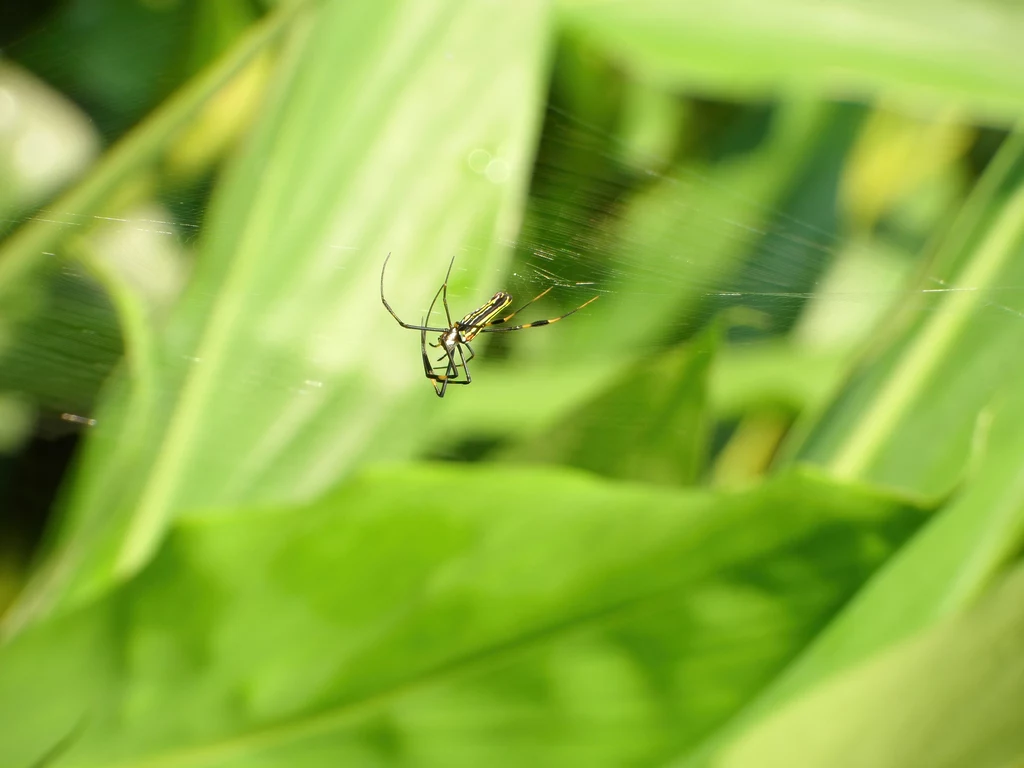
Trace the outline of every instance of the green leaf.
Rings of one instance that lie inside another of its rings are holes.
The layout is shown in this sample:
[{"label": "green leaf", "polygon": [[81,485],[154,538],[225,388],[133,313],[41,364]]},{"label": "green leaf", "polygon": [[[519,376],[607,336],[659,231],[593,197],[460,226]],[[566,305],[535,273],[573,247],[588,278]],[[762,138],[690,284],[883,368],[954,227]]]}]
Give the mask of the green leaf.
[{"label": "green leaf", "polygon": [[1014,765],[1024,757],[1024,654],[1019,640],[1024,634],[1024,569],[1019,567],[975,609],[954,621],[947,622],[834,680],[795,702],[749,733],[715,764],[724,768],[747,766],[870,766],[884,768],[917,765],[941,768]]},{"label": "green leaf", "polygon": [[[685,764],[703,765],[734,738],[742,740],[745,727],[778,709],[781,704],[913,636],[963,613],[980,598],[1024,544],[1024,433],[1018,428],[1024,418],[1024,398],[1017,387],[1001,396],[999,406],[986,413],[985,422],[991,429],[969,483],[909,542],[879,570],[843,611],[774,682]],[[846,718],[836,724],[845,728]],[[850,712],[855,719],[862,713]]]},{"label": "green leaf", "polygon": [[[373,456],[415,451],[411,436],[443,412],[422,377],[418,335],[398,328],[380,305],[379,280],[384,255],[394,251],[387,283],[388,298],[409,321],[417,321],[453,254],[463,254],[451,283],[454,296],[502,250],[493,244],[511,236],[520,216],[541,98],[548,30],[546,5],[539,0],[496,8],[451,2],[358,5],[344,2],[302,4],[254,132],[214,197],[193,283],[154,349],[155,369],[143,375],[154,383],[143,392],[112,388],[70,494],[69,510],[52,558],[7,624],[10,632],[58,601],[84,599],[144,566],[178,509],[309,499],[332,485],[353,466]],[[492,159],[480,173],[468,162],[469,154],[482,151]],[[183,107],[166,107],[177,119]]]},{"label": "green leaf", "polygon": [[695,483],[703,469],[709,448],[709,421],[706,406],[708,372],[713,364],[716,330],[707,332],[689,345],[672,350],[665,355],[630,366],[599,395],[585,402],[551,427],[502,453],[502,458],[520,462],[561,464],[576,467],[609,477],[671,485]]},{"label": "green leaf", "polygon": [[[827,466],[838,475],[898,487],[912,494],[941,497],[960,481],[974,441],[979,416],[1000,390],[1021,386],[1024,369],[1016,352],[1024,342],[1024,302],[1016,292],[1000,289],[1024,282],[1024,186],[1020,186],[1024,138],[1016,137],[1009,141],[990,170],[991,182],[980,185],[936,255],[936,270],[929,272],[915,301],[898,308],[904,311],[887,319],[879,338],[850,382],[810,435],[797,458]],[[1005,202],[997,194],[1009,177],[1013,185]],[[995,216],[978,214],[978,210],[996,212]]]},{"label": "green leaf", "polygon": [[368,764],[448,766],[458,764],[612,765],[657,759],[693,743],[756,692],[814,633],[917,524],[920,515],[866,491],[795,472],[747,493],[715,493],[610,483],[563,470],[424,467],[374,470],[308,507],[236,508],[179,517],[156,558],[132,580],[90,606],[35,624],[0,651],[0,764],[24,765],[85,720],[63,763],[71,767]]},{"label": "green leaf", "polygon": [[[102,296],[92,280],[80,274],[80,266],[63,258],[63,245],[69,233],[80,233],[84,222],[103,221],[109,231],[110,223],[99,216],[115,195],[150,165],[218,90],[226,84],[258,53],[276,38],[295,10],[272,15],[211,70],[185,87],[107,153],[79,183],[51,204],[43,214],[29,218],[0,246],[0,391],[17,391],[49,412],[91,413],[96,395],[121,353],[121,341],[109,298]],[[148,251],[133,261],[136,269],[153,267],[156,254]],[[121,317],[125,332],[135,337],[144,331],[133,326],[132,318]],[[138,302],[154,298],[151,291],[134,299]]]},{"label": "green leaf", "polygon": [[778,0],[769,4],[754,0],[729,0],[713,3],[688,3],[671,0],[561,0],[561,16],[567,27],[630,68],[642,78],[669,85],[682,85],[747,97],[775,96],[798,90],[826,93],[835,98],[887,97],[898,103],[957,104],[985,119],[1008,122],[1024,114],[1024,69],[1017,66],[1019,41],[1024,31],[1024,11],[1011,2],[972,3],[914,0],[880,3],[863,0]]},{"label": "green leaf", "polygon": [[25,301],[26,312],[9,322],[7,344],[0,344],[0,393],[14,393],[44,415],[68,414],[86,417],[91,414],[97,395],[122,356],[121,323],[128,333],[128,366],[133,372],[151,369],[140,361],[141,334],[152,335],[152,330],[182,287],[184,268],[182,254],[169,238],[171,223],[152,224],[172,217],[166,210],[151,203],[124,208],[116,221],[105,221],[62,246],[62,257],[51,256],[24,286],[28,294],[40,292],[34,307]]},{"label": "green leaf", "polygon": [[[589,325],[567,328],[552,345],[549,357],[589,355],[595,357],[619,351],[626,366],[637,354],[637,350],[668,338],[690,333],[706,319],[709,306],[717,305],[720,291],[732,292],[738,276],[749,262],[756,262],[758,241],[772,223],[774,209],[790,195],[819,154],[828,151],[837,131],[844,132],[849,119],[846,111],[814,101],[796,98],[783,104],[773,118],[767,138],[754,152],[733,155],[715,164],[697,163],[676,170],[631,197],[620,218],[611,223],[614,246],[607,259],[613,264],[621,262],[639,266],[618,272],[609,297],[594,306],[601,308]],[[607,265],[595,265],[595,269],[607,270]],[[813,261],[821,262],[817,251]]]},{"label": "green leaf", "polygon": [[9,317],[11,305],[17,306],[19,294],[32,285],[34,272],[44,267],[66,233],[67,227],[100,212],[122,185],[159,157],[171,140],[196,117],[209,100],[256,56],[278,37],[297,11],[308,3],[300,0],[289,5],[287,10],[270,15],[262,24],[258,25],[220,61],[169,98],[144,121],[107,152],[83,180],[49,206],[47,217],[30,220],[5,241],[0,249],[0,306]]},{"label": "green leaf", "polygon": [[737,418],[750,411],[764,410],[798,413],[824,405],[841,380],[846,356],[842,351],[812,348],[794,341],[782,342],[770,340],[762,343],[734,344],[725,346],[718,352],[710,373],[709,396],[712,408],[720,418]]},{"label": "green leaf", "polygon": [[15,393],[41,410],[57,413],[88,414],[101,386],[121,356],[121,342],[118,321],[110,302],[99,286],[75,264],[56,257],[51,258],[39,275],[37,301],[3,330],[8,335],[6,344],[0,344],[0,393]]}]

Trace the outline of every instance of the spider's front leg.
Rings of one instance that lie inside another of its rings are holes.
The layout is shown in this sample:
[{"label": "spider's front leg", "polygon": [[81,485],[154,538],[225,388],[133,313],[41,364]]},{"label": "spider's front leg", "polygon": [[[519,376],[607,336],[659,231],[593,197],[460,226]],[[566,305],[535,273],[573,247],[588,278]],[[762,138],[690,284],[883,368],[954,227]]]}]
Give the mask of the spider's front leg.
[{"label": "spider's front leg", "polygon": [[[425,377],[430,380],[438,397],[443,397],[447,386],[448,377],[437,374],[432,365],[427,352],[426,332],[424,329],[421,333],[421,343],[422,359]],[[452,366],[449,365],[449,371]],[[439,387],[438,382],[441,382]]]},{"label": "spider's front leg", "polygon": [[425,357],[425,375],[431,382],[437,396],[443,398],[448,384],[451,379],[453,361],[450,361],[445,374],[439,374],[430,366],[429,361]]}]

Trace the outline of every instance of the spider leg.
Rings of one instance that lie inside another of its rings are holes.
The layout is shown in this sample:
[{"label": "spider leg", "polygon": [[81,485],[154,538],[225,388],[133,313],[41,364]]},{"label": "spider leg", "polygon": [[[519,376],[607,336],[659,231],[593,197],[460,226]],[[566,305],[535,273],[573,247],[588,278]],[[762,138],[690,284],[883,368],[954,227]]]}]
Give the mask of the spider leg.
[{"label": "spider leg", "polygon": [[447,285],[454,262],[455,257],[454,254],[451,261],[444,281],[442,285],[442,299],[446,317],[449,327],[452,327],[452,321],[447,300]]},{"label": "spider leg", "polygon": [[449,383],[456,383],[452,380],[457,376],[457,369],[453,369],[454,363],[454,358],[449,356],[449,363],[444,374],[438,374],[431,365],[425,354],[424,355],[425,375],[431,382],[438,397],[443,398]]},{"label": "spider leg", "polygon": [[[444,375],[438,374],[431,363],[427,352],[426,329],[421,329],[421,351],[425,377],[432,381],[435,391],[439,397],[443,397],[451,371],[451,356],[447,354],[450,363]],[[431,304],[429,312],[433,307],[438,295],[435,295],[434,300]],[[438,387],[437,381],[441,381],[440,390]],[[430,346],[440,346],[440,344],[430,344]],[[444,360],[444,356],[438,360]],[[426,318],[423,319],[425,324]]]},{"label": "spider leg", "polygon": [[486,327],[480,328],[479,332],[483,333],[490,332],[510,332],[554,323],[571,315],[597,300],[601,296],[595,296],[569,312],[557,317],[533,322],[512,327],[502,328],[498,328]]},{"label": "spider leg", "polygon": [[451,383],[458,383],[458,368],[454,357],[454,353],[452,350],[448,350],[449,360],[445,375],[445,380],[442,386],[444,388]]},{"label": "spider leg", "polygon": [[512,318],[517,314],[543,297],[552,290],[550,286],[528,302],[517,309],[510,314],[502,318],[485,324],[485,327],[504,323]]},{"label": "spider leg", "polygon": [[[433,369],[426,375],[431,381],[438,397],[444,397],[448,384],[469,385],[472,380],[460,344],[449,351],[448,364],[445,374],[438,374]],[[459,379],[459,366],[454,357],[456,349],[462,361],[461,365],[466,379]]]},{"label": "spider leg", "polygon": [[448,377],[446,376],[435,375],[431,377],[431,382],[434,388],[436,395],[440,398],[444,397],[448,383]]},{"label": "spider leg", "polygon": [[[461,361],[463,372],[465,376],[465,380],[452,380],[451,383],[455,384],[466,385],[470,384],[472,380],[467,363],[468,362],[462,350],[462,344],[456,345]],[[454,354],[452,357],[451,364],[455,371],[457,372],[458,366],[454,360]],[[471,357],[468,359],[472,359],[472,349],[471,352]]]},{"label": "spider leg", "polygon": [[[426,330],[421,330],[421,346],[423,367],[426,378],[433,380],[437,379],[437,375],[432,365],[426,350]],[[443,391],[438,395],[443,397]],[[435,392],[437,388],[435,383]]]},{"label": "spider leg", "polygon": [[[425,325],[431,314],[438,298],[447,287],[443,284],[434,297],[425,316],[424,325]],[[442,333],[446,332],[448,328],[439,329],[427,328],[425,329],[428,330]]]},{"label": "spider leg", "polygon": [[380,292],[382,303],[386,309],[402,327],[415,330],[423,330],[440,333],[446,331],[446,328],[437,328],[426,326],[426,318],[423,325],[414,325],[404,322],[397,314],[386,300],[384,292],[384,275],[389,258],[391,254],[389,253],[384,262],[382,268],[380,284]]},{"label": "spider leg", "polygon": [[[434,368],[427,353],[426,330],[421,328],[421,351],[425,377],[430,380],[438,397],[443,398],[445,394],[448,384],[469,384],[471,379],[460,344],[451,349],[446,349],[446,354],[437,360],[443,360],[447,357],[448,363],[444,374],[439,374]],[[455,360],[455,352],[456,348],[462,361],[462,365],[466,380],[459,380],[459,365]]]}]

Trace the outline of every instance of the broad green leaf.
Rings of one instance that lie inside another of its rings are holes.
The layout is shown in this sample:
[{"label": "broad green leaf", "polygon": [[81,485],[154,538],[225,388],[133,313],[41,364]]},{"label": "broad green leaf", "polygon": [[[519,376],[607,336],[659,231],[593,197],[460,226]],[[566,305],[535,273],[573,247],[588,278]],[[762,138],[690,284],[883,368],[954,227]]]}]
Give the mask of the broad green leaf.
[{"label": "broad green leaf", "polygon": [[310,506],[209,511],[178,518],[155,559],[135,577],[90,605],[37,622],[0,651],[0,764],[25,765],[85,721],[61,765],[80,768],[95,766],[417,765],[612,765],[656,759],[691,745],[756,692],[814,633],[919,522],[919,514],[867,491],[794,472],[747,493],[715,493],[609,482],[564,471],[423,466],[369,471]]},{"label": "broad green leaf", "polygon": [[[550,428],[581,402],[598,397],[619,375],[618,361],[612,360],[586,364],[553,364],[489,363],[484,360],[478,369],[487,382],[487,387],[467,387],[464,392],[459,392],[459,405],[432,429],[429,447],[435,452],[466,438],[484,438],[498,441],[524,439]],[[540,396],[523,397],[526,392],[541,392]]]},{"label": "broad green leaf", "polygon": [[758,765],[766,768],[812,766],[899,768],[916,765],[932,768],[969,768],[1017,765],[1024,756],[1024,653],[1019,639],[1024,635],[1024,569],[1019,567],[972,611],[917,637],[813,691],[751,731],[715,764],[724,768]]},{"label": "broad green leaf", "polygon": [[[487,387],[470,387],[459,393],[459,407],[432,431],[431,450],[443,454],[447,447],[467,438],[507,441],[529,440],[537,434],[549,431],[582,403],[594,401],[628,373],[615,358],[582,364],[570,362],[498,363],[483,361],[479,369],[487,382]],[[724,345],[717,351],[710,371],[707,397],[714,416],[721,419],[736,419],[750,411],[793,413],[824,407],[842,380],[847,364],[847,353],[805,348],[793,343],[767,342]],[[544,391],[541,397],[523,397],[524,392]]]},{"label": "broad green leaf", "polygon": [[[933,622],[964,610],[985,591],[993,578],[1024,542],[1024,436],[1019,425],[1024,422],[1024,399],[1016,388],[983,416],[988,444],[978,450],[977,461],[966,485],[873,580],[823,638],[813,663],[820,675],[824,660],[835,669],[929,626]],[[810,664],[810,659],[804,658],[800,664]]]},{"label": "broad green leaf", "polygon": [[1018,64],[1018,42],[1024,31],[1024,12],[1014,2],[970,3],[915,0],[881,3],[864,0],[777,0],[771,3],[743,0],[708,3],[676,2],[672,0],[561,0],[562,23],[647,80],[746,97],[776,96],[796,90],[822,92],[837,98],[884,96],[902,103],[961,106],[982,118],[1009,123],[1024,113],[1024,70]]},{"label": "broad green leaf", "polygon": [[[442,0],[361,4],[338,1],[304,5],[289,33],[282,60],[254,131],[214,197],[194,280],[154,350],[153,386],[144,392],[112,387],[68,500],[69,512],[53,555],[8,625],[14,628],[60,599],[83,599],[144,566],[178,509],[312,499],[369,456],[411,453],[424,426],[444,412],[422,375],[419,334],[399,328],[380,305],[380,271],[385,254],[393,252],[386,288],[393,305],[409,322],[417,322],[453,254],[463,256],[452,278],[453,299],[487,259],[494,259],[519,220],[541,95],[548,33],[546,5],[542,0],[496,7]],[[479,173],[467,159],[476,151],[492,159]]]},{"label": "broad green leaf", "polygon": [[733,738],[743,739],[743,728],[806,690],[940,623],[963,613],[977,601],[1024,543],[1024,433],[1019,427],[1024,421],[1024,396],[1014,387],[985,416],[987,439],[967,485],[915,537],[890,559],[812,644],[726,728],[709,741],[685,765],[702,765]]},{"label": "broad green leaf", "polygon": [[662,356],[630,366],[599,395],[584,402],[551,427],[503,452],[502,458],[520,462],[561,464],[580,468],[608,477],[673,485],[689,484],[696,481],[704,467],[709,447],[710,427],[706,401],[708,373],[713,364],[716,332],[709,331],[689,345],[672,350]]},{"label": "broad green leaf", "polygon": [[708,395],[711,407],[719,418],[735,419],[748,412],[767,409],[774,412],[797,413],[823,405],[841,380],[846,356],[841,350],[811,348],[791,341],[783,342],[772,340],[761,343],[734,344],[724,346],[717,354],[711,369]]}]

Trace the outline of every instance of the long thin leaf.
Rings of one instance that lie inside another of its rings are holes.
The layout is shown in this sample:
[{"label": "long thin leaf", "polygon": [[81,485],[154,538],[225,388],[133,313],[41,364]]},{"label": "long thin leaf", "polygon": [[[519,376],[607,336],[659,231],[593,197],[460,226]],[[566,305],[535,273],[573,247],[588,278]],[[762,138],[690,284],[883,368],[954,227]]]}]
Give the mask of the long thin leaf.
[{"label": "long thin leaf", "polygon": [[[410,424],[427,424],[443,412],[422,376],[418,335],[398,328],[380,305],[379,282],[382,259],[391,250],[390,300],[409,321],[417,321],[453,253],[464,255],[452,280],[454,297],[485,258],[495,258],[520,216],[540,100],[548,33],[545,2],[529,2],[495,8],[447,0],[367,5],[333,1],[314,5],[292,28],[275,82],[253,135],[215,198],[196,276],[157,348],[156,397],[139,412],[125,387],[112,387],[78,475],[55,554],[8,623],[8,632],[55,602],[94,594],[145,565],[177,510],[257,500],[262,503],[313,498],[370,455],[381,435],[393,434],[392,450],[414,451]],[[481,148],[493,159],[482,174],[467,165],[468,155]]]},{"label": "long thin leaf", "polygon": [[777,95],[794,90],[823,91],[839,98],[882,96],[903,102],[944,106],[952,102],[985,119],[1010,123],[1024,114],[1024,69],[1019,64],[1018,42],[1024,31],[1024,14],[1016,3],[996,2],[986,4],[915,0],[881,3],[864,0],[777,0],[768,4],[754,0],[729,0],[713,3],[691,3],[668,0],[562,0],[563,22],[647,79],[747,96]]}]

